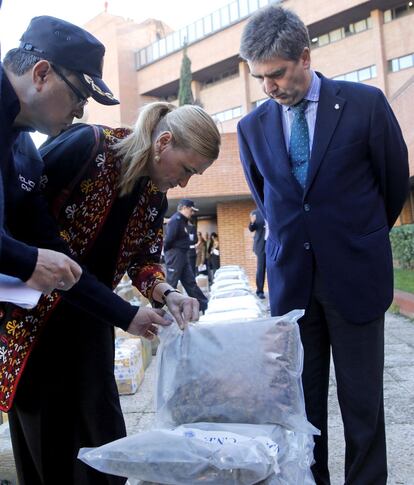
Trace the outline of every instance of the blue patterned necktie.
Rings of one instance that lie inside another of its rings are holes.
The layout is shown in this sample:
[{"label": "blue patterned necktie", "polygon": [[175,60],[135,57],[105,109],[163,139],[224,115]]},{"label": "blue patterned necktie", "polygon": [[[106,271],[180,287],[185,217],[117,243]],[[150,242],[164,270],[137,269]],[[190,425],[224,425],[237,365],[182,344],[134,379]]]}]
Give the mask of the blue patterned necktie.
[{"label": "blue patterned necktie", "polygon": [[292,120],[289,148],[289,157],[291,164],[293,174],[303,188],[305,188],[310,154],[309,143],[309,134],[308,127],[305,115],[305,111],[309,100],[302,99],[302,101],[296,105],[290,107],[294,114],[293,122]]}]

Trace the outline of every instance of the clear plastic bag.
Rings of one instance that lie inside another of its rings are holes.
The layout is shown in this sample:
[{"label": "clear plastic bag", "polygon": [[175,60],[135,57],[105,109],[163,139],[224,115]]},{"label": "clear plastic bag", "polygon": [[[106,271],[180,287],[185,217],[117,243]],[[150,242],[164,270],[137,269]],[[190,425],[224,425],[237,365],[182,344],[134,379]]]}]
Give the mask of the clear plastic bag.
[{"label": "clear plastic bag", "polygon": [[193,485],[199,483],[210,485],[252,485],[265,479],[278,470],[277,461],[278,446],[270,437],[274,427],[270,426],[212,423],[198,423],[192,425],[179,427],[174,430],[156,429],[118,440],[97,448],[84,448],[80,450],[78,458],[99,471],[128,478],[131,483],[141,480],[157,483],[175,485]]},{"label": "clear plastic bag", "polygon": [[301,380],[303,353],[297,321],[303,314],[299,309],[282,316],[241,322],[237,321],[191,325],[182,333],[174,325],[160,331],[160,345],[157,356],[158,362],[156,402],[156,421],[161,428],[175,427],[181,424],[199,422],[225,422],[259,424],[279,424],[289,429],[317,435],[318,431],[307,421]]}]

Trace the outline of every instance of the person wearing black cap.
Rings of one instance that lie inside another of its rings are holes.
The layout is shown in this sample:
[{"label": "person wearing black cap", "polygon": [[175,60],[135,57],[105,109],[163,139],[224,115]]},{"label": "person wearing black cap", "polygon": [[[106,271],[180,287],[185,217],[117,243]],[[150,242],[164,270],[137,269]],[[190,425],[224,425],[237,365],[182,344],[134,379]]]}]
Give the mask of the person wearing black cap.
[{"label": "person wearing black cap", "polygon": [[[87,312],[105,324],[118,326],[137,335],[145,335],[150,338],[158,326],[171,323],[163,318],[161,310],[134,307],[113,293],[109,288],[85,271],[70,257],[72,253],[60,237],[58,228],[40,191],[42,179],[43,162],[28,132],[34,130],[53,136],[70,127],[74,118],[81,118],[89,96],[103,104],[112,105],[118,102],[102,80],[102,68],[105,48],[98,40],[79,27],[59,19],[44,16],[34,18],[23,35],[20,47],[9,51],[0,66],[0,166],[4,183],[5,223],[0,256],[0,273],[15,276],[47,295],[55,289],[66,290],[60,294],[65,301]],[[33,477],[39,463],[30,470],[33,458],[43,460],[44,454],[27,448],[24,439],[30,436],[41,446],[37,427],[23,421],[31,414],[26,411],[31,402],[21,390],[19,411],[14,405],[10,413],[10,424],[20,484],[45,483]],[[0,304],[0,352],[6,352],[12,348],[16,333],[12,325],[22,317],[22,309]],[[21,359],[17,359],[4,369],[2,360],[0,395],[4,387],[4,379],[15,374],[15,366],[20,365]],[[17,436],[23,437],[22,448],[17,443]],[[56,483],[56,475],[47,482]],[[3,397],[8,400],[10,396],[3,392]],[[8,410],[7,403],[2,408]]]},{"label": "person wearing black cap", "polygon": [[164,249],[167,277],[167,282],[175,288],[180,280],[188,295],[197,299],[200,305],[200,310],[204,312],[207,308],[208,300],[196,283],[193,269],[191,267],[188,253],[190,249],[191,243],[189,235],[189,221],[192,215],[199,210],[191,199],[182,199],[177,206],[177,211],[170,219],[167,225],[164,242]]},{"label": "person wearing black cap", "polygon": [[[40,249],[19,241],[19,225],[27,223],[26,207],[31,208],[42,168],[42,162],[28,132],[37,130],[42,133],[54,136],[70,126],[75,118],[81,118],[86,104],[90,96],[100,103],[109,105],[119,103],[102,80],[102,70],[105,48],[95,37],[75,25],[53,17],[42,16],[34,18],[21,38],[21,46],[8,52],[0,66],[0,167],[4,179],[6,212],[5,216],[7,229],[2,238],[3,242],[0,257],[0,273],[20,278],[33,288],[48,293],[54,289],[69,290],[81,277],[81,268],[71,259],[44,246]],[[16,218],[26,214],[21,220]],[[20,207],[22,212],[17,212]]]}]

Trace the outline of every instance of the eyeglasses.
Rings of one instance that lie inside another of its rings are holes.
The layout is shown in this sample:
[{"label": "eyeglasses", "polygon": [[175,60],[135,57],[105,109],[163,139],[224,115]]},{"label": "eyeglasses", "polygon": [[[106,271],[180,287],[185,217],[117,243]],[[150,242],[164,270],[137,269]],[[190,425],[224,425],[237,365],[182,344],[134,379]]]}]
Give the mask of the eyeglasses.
[{"label": "eyeglasses", "polygon": [[71,82],[69,80],[54,64],[52,67],[58,75],[67,85],[72,91],[75,95],[78,101],[77,100],[77,105],[79,108],[83,108],[87,103],[88,105],[88,97],[85,97],[81,91]]}]

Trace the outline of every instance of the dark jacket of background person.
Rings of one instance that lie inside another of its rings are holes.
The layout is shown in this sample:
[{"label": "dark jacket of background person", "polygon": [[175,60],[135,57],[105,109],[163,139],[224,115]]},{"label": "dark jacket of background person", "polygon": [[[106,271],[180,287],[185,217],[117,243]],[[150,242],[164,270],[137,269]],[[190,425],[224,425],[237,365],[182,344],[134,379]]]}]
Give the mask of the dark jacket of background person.
[{"label": "dark jacket of background person", "polygon": [[255,209],[257,210],[252,211],[256,218],[255,222],[250,222],[248,227],[250,232],[254,232],[253,245],[253,250],[256,255],[264,254],[265,248],[265,221],[259,210]]},{"label": "dark jacket of background person", "polygon": [[208,251],[208,260],[209,268],[211,273],[210,277],[213,278],[216,271],[220,266],[220,257],[219,240],[216,232],[211,233],[207,251]]},{"label": "dark jacket of background person", "polygon": [[179,249],[188,252],[190,246],[190,242],[188,226],[188,219],[184,215],[179,212],[175,212],[171,217],[166,227],[164,238],[164,251],[166,252],[172,249]]},{"label": "dark jacket of background person", "polygon": [[[91,483],[100,483],[104,476],[75,459],[78,448],[84,446],[97,446],[124,436],[126,432],[113,371],[114,353],[114,328],[95,316],[91,316],[72,305],[59,299],[55,293],[49,300],[45,296],[35,309],[27,313],[28,323],[35,322],[42,333],[28,361],[17,391],[13,409],[14,415],[13,439],[19,452],[15,458],[24,462],[24,470],[43,468],[43,479],[49,483],[49,473],[58,473],[58,467],[70,474],[73,469],[76,476],[64,477],[71,483],[80,483],[87,476]],[[52,209],[60,208],[57,216],[62,238],[68,242],[72,252],[110,291],[116,286],[126,271],[140,291],[151,300],[152,289],[164,276],[159,260],[162,244],[162,223],[167,207],[165,194],[158,191],[147,176],[140,178],[131,193],[117,198],[120,172],[119,160],[108,150],[114,142],[128,134],[127,130],[100,129],[100,138],[106,142],[92,160],[88,159],[95,141],[92,126],[77,124],[41,149],[46,165],[46,195]],[[38,429],[35,425],[37,419],[41,424],[42,450],[49,458],[41,465],[32,459],[39,452]],[[108,483],[124,483],[124,479],[113,477]],[[65,195],[70,183],[82,174],[73,187]],[[28,335],[37,336],[27,324]],[[29,444],[30,456],[25,449],[24,443]],[[44,412],[47,416],[46,422],[40,419]],[[53,299],[53,310],[48,304]],[[33,471],[32,480],[38,474]],[[20,434],[16,423],[21,426]]]},{"label": "dark jacket of background person", "polygon": [[264,298],[264,287],[266,268],[265,243],[266,223],[260,211],[256,209],[250,214],[255,217],[255,221],[249,223],[248,227],[250,232],[254,232],[253,246],[253,250],[257,257],[256,278],[256,293],[260,298]]},{"label": "dark jacket of background person", "polygon": [[197,235],[197,230],[195,224],[193,224],[191,220],[188,225],[188,235],[189,233],[190,244],[188,253],[188,257],[190,262],[190,267],[192,268],[194,275],[198,274],[196,272],[196,261],[197,255],[196,251]]},{"label": "dark jacket of background person", "polygon": [[168,283],[175,288],[180,280],[188,295],[195,298],[199,301],[201,311],[206,311],[208,300],[198,286],[195,280],[195,274],[193,268],[191,267],[188,253],[191,245],[189,234],[189,220],[185,215],[178,211],[173,214],[168,223],[166,228],[164,242],[164,248],[166,268],[166,278]]}]

